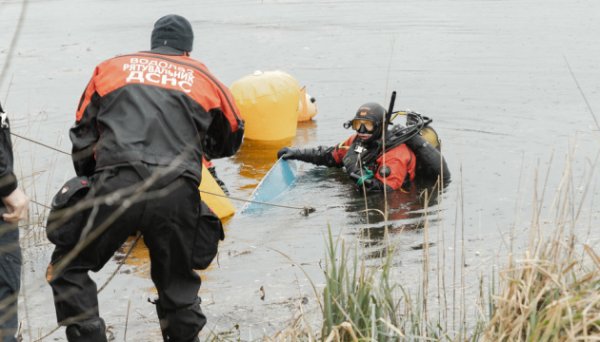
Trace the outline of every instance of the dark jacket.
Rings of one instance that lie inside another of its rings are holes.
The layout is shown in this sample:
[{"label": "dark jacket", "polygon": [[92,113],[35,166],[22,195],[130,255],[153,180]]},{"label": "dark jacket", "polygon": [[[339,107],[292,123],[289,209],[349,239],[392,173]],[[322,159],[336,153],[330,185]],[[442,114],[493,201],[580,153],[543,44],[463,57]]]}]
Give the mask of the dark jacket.
[{"label": "dark jacket", "polygon": [[157,49],[152,51],[120,56],[104,61],[96,67],[93,76],[81,98],[77,112],[75,125],[70,129],[70,137],[73,144],[73,161],[77,175],[89,175],[98,170],[117,165],[140,162],[154,166],[168,166],[176,157],[181,156],[181,162],[177,167],[178,173],[191,177],[199,184],[201,177],[202,154],[206,154],[211,159],[233,155],[241,145],[243,134],[243,123],[230,91],[209,72],[205,65],[186,56],[169,54],[168,50]]},{"label": "dark jacket", "polygon": [[[9,121],[0,104],[0,117],[1,121],[0,134],[0,197],[5,197],[11,194],[17,187],[17,180],[13,172],[13,155]],[[3,205],[0,201],[0,206],[4,206]]]}]

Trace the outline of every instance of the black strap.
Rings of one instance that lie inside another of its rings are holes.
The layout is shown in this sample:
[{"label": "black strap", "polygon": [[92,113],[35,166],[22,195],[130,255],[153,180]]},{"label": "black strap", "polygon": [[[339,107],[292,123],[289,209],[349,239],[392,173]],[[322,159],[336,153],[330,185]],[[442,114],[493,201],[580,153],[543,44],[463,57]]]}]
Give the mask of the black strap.
[{"label": "black strap", "polygon": [[151,171],[149,166],[140,162],[133,162],[135,163],[130,163],[130,165],[143,180],[144,178],[144,180],[148,178],[152,175],[152,171]]}]

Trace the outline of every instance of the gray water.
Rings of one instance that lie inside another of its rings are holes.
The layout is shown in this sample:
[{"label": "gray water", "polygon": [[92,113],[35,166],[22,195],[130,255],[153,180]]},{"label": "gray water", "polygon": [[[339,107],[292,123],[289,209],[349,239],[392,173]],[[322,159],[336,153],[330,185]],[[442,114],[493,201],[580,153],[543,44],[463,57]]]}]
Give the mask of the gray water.
[{"label": "gray water", "polygon": [[[600,112],[600,2],[590,0],[452,1],[140,1],[41,0],[28,2],[21,31],[0,89],[0,97],[12,120],[12,131],[66,151],[70,149],[67,132],[73,121],[78,100],[97,62],[115,55],[148,48],[151,24],[163,14],[180,13],[191,19],[197,38],[192,56],[204,62],[226,85],[256,70],[284,70],[299,80],[317,100],[319,111],[314,122],[300,125],[293,146],[334,145],[351,134],[341,126],[363,102],[377,101],[386,105],[392,90],[399,92],[395,108],[415,110],[433,118],[433,126],[439,133],[454,180],[431,207],[427,225],[421,215],[422,204],[407,194],[391,197],[391,239],[396,248],[394,278],[414,291],[418,290],[423,266],[424,225],[429,229],[431,279],[443,273],[448,291],[460,291],[461,279],[453,273],[464,252],[466,306],[474,308],[479,276],[489,277],[494,269],[504,265],[512,241],[518,248],[526,245],[534,193],[545,189],[542,221],[552,221],[551,203],[567,165],[572,169],[573,197],[581,208],[579,242],[597,246],[600,235],[595,229],[600,221],[598,172],[594,167],[600,144],[599,130],[567,66],[568,62],[592,109]],[[297,209],[267,208],[259,215],[236,215],[226,223],[226,234],[217,263],[203,274],[203,308],[209,320],[206,330],[227,331],[237,325],[242,340],[257,339],[281,329],[299,313],[300,304],[309,315],[319,316],[311,283],[322,290],[327,228],[371,257],[381,248],[382,222],[375,214],[363,216],[364,203],[340,171],[300,163],[297,183],[279,200],[283,205],[316,207],[316,212],[304,218]],[[124,338],[126,318],[128,340],[157,340],[159,331],[153,308],[145,299],[154,295],[144,258],[133,259],[100,296],[101,311],[118,340]],[[21,305],[26,341],[44,334],[55,326],[51,293],[43,278],[50,248],[40,229],[23,230],[26,260]],[[47,203],[63,181],[73,175],[69,156],[14,138],[21,183],[36,202]],[[215,161],[219,174],[235,197],[247,198],[273,162],[277,148],[248,144],[233,158]],[[5,65],[23,2],[11,0],[0,2],[0,59]],[[95,278],[102,284],[117,264],[111,261]],[[32,216],[44,216],[44,207],[32,205]],[[52,334],[51,340],[63,340],[63,331]],[[369,206],[380,207],[378,198],[369,198]]]}]

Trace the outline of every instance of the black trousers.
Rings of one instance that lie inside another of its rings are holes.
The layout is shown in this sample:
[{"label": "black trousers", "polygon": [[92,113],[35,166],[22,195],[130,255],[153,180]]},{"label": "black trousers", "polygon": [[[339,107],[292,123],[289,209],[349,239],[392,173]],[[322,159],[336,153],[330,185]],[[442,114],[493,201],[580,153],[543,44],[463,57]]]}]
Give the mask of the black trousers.
[{"label": "black trousers", "polygon": [[[140,229],[150,253],[152,279],[158,291],[157,311],[165,340],[172,341],[194,341],[207,320],[200,310],[198,294],[201,283],[200,277],[192,268],[192,251],[200,213],[200,195],[193,181],[182,177],[164,186],[153,186],[136,201],[129,198],[113,198],[86,211],[79,228],[89,231],[82,239],[87,239],[96,232],[103,231],[69,263],[61,262],[69,252],[60,246],[56,247],[52,257],[52,264],[56,272],[49,281],[52,287],[58,323],[62,325],[69,325],[100,318],[99,314],[96,283],[89,277],[88,272],[100,270],[132,233]],[[134,168],[123,167],[103,171],[92,178],[92,188],[85,199],[96,198],[133,186],[138,187],[144,179]],[[115,214],[126,208],[120,215]]]},{"label": "black trousers", "polygon": [[[18,297],[20,285],[21,259],[21,252],[19,244],[19,231],[16,224],[10,224],[3,221],[0,216],[0,342],[9,342],[16,341],[15,335],[18,325]],[[2,210],[4,206],[0,204],[0,212],[5,212]]]}]

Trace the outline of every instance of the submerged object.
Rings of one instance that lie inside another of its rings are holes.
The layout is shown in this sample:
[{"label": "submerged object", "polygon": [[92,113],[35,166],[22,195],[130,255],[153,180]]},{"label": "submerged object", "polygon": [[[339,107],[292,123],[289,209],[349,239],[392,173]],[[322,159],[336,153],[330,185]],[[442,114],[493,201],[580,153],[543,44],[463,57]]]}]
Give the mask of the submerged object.
[{"label": "submerged object", "polygon": [[234,82],[231,86],[231,90],[245,123],[245,138],[250,140],[273,141],[288,139],[294,137],[296,133],[298,117],[298,109],[301,93],[298,81],[288,74],[282,71],[257,71],[253,74],[246,76]]},{"label": "submerged object", "polygon": [[280,159],[276,162],[263,178],[253,192],[250,198],[250,201],[245,204],[241,211],[243,213],[249,213],[254,212],[260,209],[263,209],[267,206],[258,202],[271,202],[277,198],[286,190],[292,186],[296,179],[296,166],[294,162]]},{"label": "submerged object", "polygon": [[236,209],[231,202],[226,196],[222,189],[211,174],[206,167],[202,167],[202,177],[199,189],[201,193],[201,198],[216,215],[221,219],[231,216],[235,213]]}]

